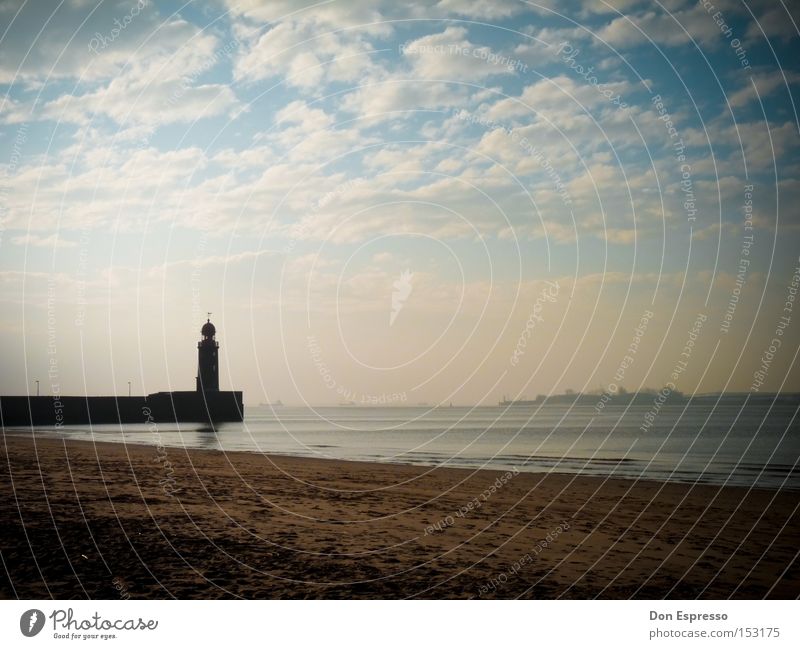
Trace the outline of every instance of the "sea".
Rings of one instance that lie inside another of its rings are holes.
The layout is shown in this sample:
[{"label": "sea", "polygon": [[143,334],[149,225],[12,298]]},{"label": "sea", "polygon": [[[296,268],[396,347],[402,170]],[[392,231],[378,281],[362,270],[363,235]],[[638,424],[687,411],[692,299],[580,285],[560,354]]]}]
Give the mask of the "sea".
[{"label": "sea", "polygon": [[786,405],[665,405],[655,413],[647,405],[607,406],[600,413],[591,405],[554,404],[504,407],[409,407],[371,406],[305,407],[271,406],[247,407],[244,422],[212,426],[197,424],[165,425],[145,424],[70,426],[18,430],[17,434],[82,440],[321,458],[418,465],[568,474],[800,490],[800,429],[797,418],[798,407]]}]

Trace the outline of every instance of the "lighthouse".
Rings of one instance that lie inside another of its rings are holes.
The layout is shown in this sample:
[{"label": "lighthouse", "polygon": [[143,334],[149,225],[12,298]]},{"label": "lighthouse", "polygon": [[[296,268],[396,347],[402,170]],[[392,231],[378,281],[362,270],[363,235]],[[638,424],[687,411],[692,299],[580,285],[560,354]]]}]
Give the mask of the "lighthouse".
[{"label": "lighthouse", "polygon": [[198,366],[195,391],[188,390],[150,393],[145,396],[77,396],[57,395],[58,402],[54,408],[54,396],[0,396],[0,427],[42,425],[47,426],[137,423],[160,423],[201,422],[208,424],[244,421],[243,391],[219,391],[218,344],[215,339],[216,328],[210,321],[210,317],[201,329],[201,339],[198,343]]},{"label": "lighthouse", "polygon": [[196,390],[198,393],[219,392],[219,386],[218,350],[219,346],[215,339],[216,330],[209,317],[206,323],[202,326],[201,333],[201,339],[198,343],[198,373],[196,379]]}]

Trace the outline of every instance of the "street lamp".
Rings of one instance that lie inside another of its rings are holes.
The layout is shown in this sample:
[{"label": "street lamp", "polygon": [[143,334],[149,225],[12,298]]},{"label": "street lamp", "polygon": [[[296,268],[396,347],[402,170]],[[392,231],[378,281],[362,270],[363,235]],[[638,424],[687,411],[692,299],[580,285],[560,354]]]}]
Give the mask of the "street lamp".
[{"label": "street lamp", "polygon": [[128,396],[131,397],[131,381],[128,381]]},{"label": "street lamp", "polygon": [[40,393],[40,391],[39,387],[40,381],[37,379],[35,379],[36,387],[36,396],[38,397]]}]

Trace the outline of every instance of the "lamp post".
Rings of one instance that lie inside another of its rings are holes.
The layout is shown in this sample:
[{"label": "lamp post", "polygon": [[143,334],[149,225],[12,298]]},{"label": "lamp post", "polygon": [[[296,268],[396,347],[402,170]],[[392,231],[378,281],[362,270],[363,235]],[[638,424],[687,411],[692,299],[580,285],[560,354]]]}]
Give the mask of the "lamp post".
[{"label": "lamp post", "polygon": [[128,381],[128,397],[131,397],[131,381]]},{"label": "lamp post", "polygon": [[39,386],[40,382],[38,379],[35,379],[36,387],[36,395],[37,397],[40,396],[40,390]]}]

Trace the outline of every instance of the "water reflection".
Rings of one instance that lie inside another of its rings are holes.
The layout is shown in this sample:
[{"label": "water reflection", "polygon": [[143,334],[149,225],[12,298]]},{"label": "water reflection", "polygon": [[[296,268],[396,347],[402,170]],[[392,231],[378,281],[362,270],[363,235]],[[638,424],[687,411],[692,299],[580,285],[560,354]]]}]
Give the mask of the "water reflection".
[{"label": "water reflection", "polygon": [[199,428],[195,431],[196,437],[196,443],[192,445],[201,448],[219,450],[221,447],[220,442],[217,436],[217,431],[213,425],[209,425]]}]

